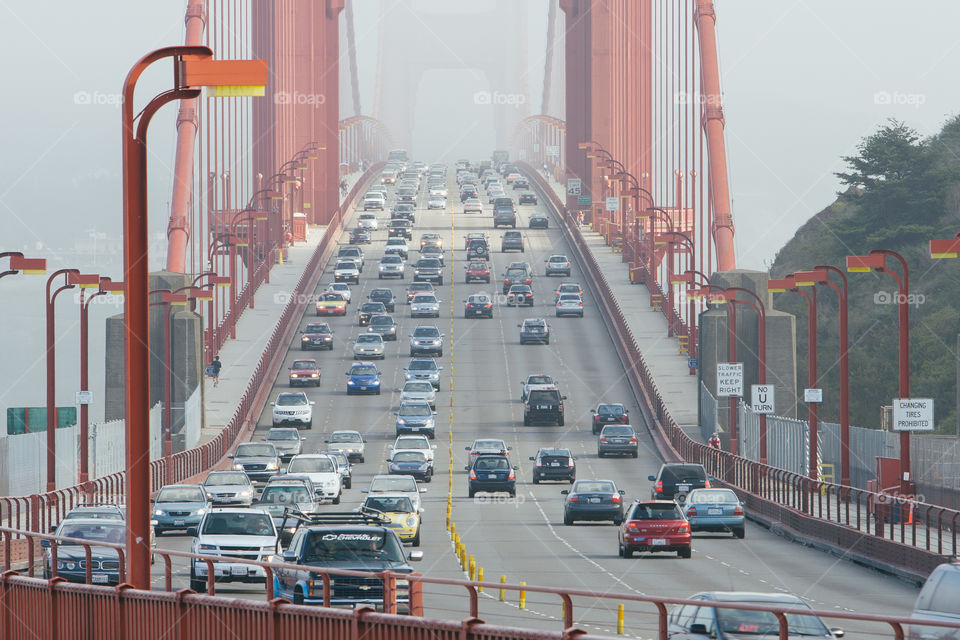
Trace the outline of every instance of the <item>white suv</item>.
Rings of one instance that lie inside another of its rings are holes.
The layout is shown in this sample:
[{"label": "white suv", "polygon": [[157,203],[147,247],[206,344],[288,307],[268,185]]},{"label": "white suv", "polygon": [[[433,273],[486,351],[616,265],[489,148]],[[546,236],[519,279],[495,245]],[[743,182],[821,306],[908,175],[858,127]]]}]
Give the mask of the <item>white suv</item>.
[{"label": "white suv", "polygon": [[436,446],[431,444],[427,436],[423,435],[402,435],[397,437],[395,443],[388,448],[394,453],[401,450],[415,450],[420,451],[425,454],[428,461],[432,463],[434,459],[434,453]]},{"label": "white suv", "polygon": [[317,498],[331,500],[335,504],[339,504],[342,491],[342,476],[334,458],[326,455],[314,454],[301,454],[292,458],[287,467],[286,473],[309,477],[316,491]]},{"label": "white suv", "polygon": [[[240,508],[214,508],[207,511],[197,527],[197,535],[193,540],[191,552],[211,556],[225,556],[213,564],[215,582],[265,582],[266,574],[263,568],[255,565],[233,562],[231,557],[272,563],[277,542],[277,532],[272,517],[262,509],[244,507]],[[205,562],[192,559],[190,570],[190,589],[202,593],[207,591],[208,566]]]},{"label": "white suv", "polygon": [[270,404],[273,408],[272,415],[272,425],[276,427],[291,424],[297,426],[303,425],[308,429],[312,428],[312,407],[315,401],[310,401],[304,392],[283,392],[278,395],[276,401]]}]

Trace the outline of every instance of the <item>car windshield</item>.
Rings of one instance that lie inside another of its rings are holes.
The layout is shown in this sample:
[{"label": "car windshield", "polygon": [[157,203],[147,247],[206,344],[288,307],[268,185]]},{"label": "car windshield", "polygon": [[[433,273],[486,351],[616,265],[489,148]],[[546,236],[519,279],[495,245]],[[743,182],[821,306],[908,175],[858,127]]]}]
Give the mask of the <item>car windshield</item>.
[{"label": "car windshield", "polygon": [[370,320],[370,324],[382,324],[389,325],[393,324],[393,319],[389,316],[380,315],[378,316],[373,316]]},{"label": "car windshield", "polygon": [[[321,301],[343,301],[344,299],[341,293],[328,292],[321,295]],[[340,266],[346,263],[338,263],[337,268],[347,268]],[[350,267],[353,268],[353,263],[350,263]]]},{"label": "car windshield", "polygon": [[440,264],[439,260],[432,258],[426,258],[418,261],[417,267],[422,268],[439,268]]},{"label": "car windshield", "polygon": [[[126,525],[122,522],[104,520],[96,523],[66,523],[61,526],[57,536],[120,544],[125,543]],[[62,545],[71,543],[59,543]]]},{"label": "car windshield", "polygon": [[314,361],[295,361],[291,367],[295,370],[310,370],[318,368]]},{"label": "car windshield", "polygon": [[264,513],[253,511],[243,512],[216,512],[208,514],[203,524],[201,533],[205,535],[221,535],[240,536],[244,535],[263,536],[275,536],[276,532],[271,517]]},{"label": "car windshield", "polygon": [[512,293],[523,293],[530,292],[531,288],[527,285],[512,285],[510,291]]},{"label": "car windshield", "polygon": [[534,390],[529,393],[528,399],[529,403],[534,405],[540,403],[549,404],[558,402],[558,393],[554,390]]},{"label": "car windshield", "polygon": [[337,262],[335,269],[340,270],[347,270],[356,268],[355,263],[351,261],[346,261],[342,262]]},{"label": "car windshield", "polygon": [[94,519],[120,520],[124,520],[124,516],[119,512],[115,510],[101,510],[82,508],[72,510],[66,514],[65,519],[87,518]]},{"label": "car windshield", "polygon": [[474,465],[474,469],[479,471],[509,470],[509,463],[507,459],[503,457],[493,456],[487,457],[478,457]]},{"label": "car windshield", "polygon": [[360,219],[367,220],[372,219],[376,219],[376,215],[371,213],[361,213],[360,215]]},{"label": "car windshield", "polygon": [[551,256],[549,259],[550,262],[563,262],[565,263],[567,261],[565,256]]},{"label": "car windshield", "polygon": [[434,390],[432,386],[429,382],[422,382],[412,381],[406,383],[403,388],[403,392],[409,392],[420,393],[424,392],[428,393]]},{"label": "car windshield", "polygon": [[384,264],[395,264],[402,263],[402,259],[398,256],[394,255],[387,255],[382,258],[381,261]]},{"label": "car windshield", "polygon": [[276,453],[275,449],[272,444],[245,443],[238,445],[235,456],[236,458],[245,457],[275,457]]},{"label": "car windshield", "polygon": [[671,482],[704,480],[706,476],[704,468],[699,465],[671,465],[663,467],[660,479],[666,482]]},{"label": "car windshield", "polygon": [[199,502],[205,502],[205,497],[201,489],[196,487],[170,487],[161,489],[156,499],[156,503],[168,502],[172,503]]},{"label": "car windshield", "polygon": [[598,406],[597,413],[599,415],[623,416],[625,412],[623,406],[618,404],[602,404]]},{"label": "car windshield", "polygon": [[563,302],[580,302],[580,296],[573,294],[565,294],[560,296],[560,300]]},{"label": "car windshield", "polygon": [[439,337],[440,333],[437,327],[417,327],[413,333],[414,337]]},{"label": "car windshield", "polygon": [[488,269],[486,263],[470,263],[468,266],[469,269],[474,270],[484,270]]},{"label": "car windshield", "polygon": [[396,453],[393,457],[393,462],[414,463],[422,463],[426,461],[426,456],[422,453],[414,451],[404,451]]},{"label": "car windshield", "polygon": [[280,430],[271,429],[267,435],[267,440],[274,441],[298,441],[300,438],[298,430]]},{"label": "car windshield", "polygon": [[694,490],[688,497],[688,503],[737,503],[738,499],[735,493],[729,490],[714,489],[710,490]]},{"label": "car windshield", "polygon": [[412,283],[409,288],[410,291],[432,291],[432,285],[429,283]]},{"label": "car windshield", "polygon": [[360,334],[356,339],[357,344],[381,344],[383,341],[381,336],[377,334]]},{"label": "car windshield", "polygon": [[326,565],[332,562],[350,563],[376,561],[401,563],[405,562],[405,555],[397,538],[381,529],[352,530],[321,528],[310,532],[304,545],[303,562],[309,564],[321,564]]},{"label": "car windshield", "polygon": [[[779,628],[777,619],[774,612],[730,609],[716,609],[718,627],[725,633],[734,633],[740,635],[776,635]],[[830,636],[829,631],[817,617],[792,614],[786,614],[790,635]],[[769,604],[763,602],[745,604]]]},{"label": "car windshield", "polygon": [[258,501],[263,503],[284,504],[303,503],[310,502],[309,493],[305,487],[301,486],[292,485],[290,486],[267,486],[263,491]]},{"label": "car windshield", "polygon": [[469,298],[468,302],[473,303],[485,303],[489,302],[489,297],[482,295],[474,295]]},{"label": "car windshield", "polygon": [[375,289],[371,291],[370,296],[372,298],[380,299],[383,298],[387,299],[392,298],[393,295],[391,291],[387,289]]},{"label": "car windshield", "polygon": [[428,404],[405,404],[400,407],[399,412],[399,416],[425,417],[432,415],[432,412]]},{"label": "car windshield", "polygon": [[430,294],[422,294],[414,296],[413,300],[414,303],[436,303],[436,297]]},{"label": "car windshield", "polygon": [[289,474],[302,473],[327,473],[335,471],[334,462],[330,459],[326,457],[316,457],[314,458],[294,458],[288,465],[287,471]]},{"label": "car windshield", "polygon": [[509,268],[506,273],[506,277],[522,277],[526,275],[526,270],[521,268]]},{"label": "car windshield", "polygon": [[414,510],[411,502],[408,497],[371,497],[366,498],[363,507],[386,513],[410,513]]},{"label": "car windshield", "polygon": [[623,437],[632,436],[635,434],[631,426],[607,426],[602,430],[601,434],[607,436],[612,436]]},{"label": "car windshield", "polygon": [[616,489],[614,483],[607,481],[577,481],[573,488],[572,493],[615,493]]},{"label": "car windshield", "polygon": [[304,394],[279,394],[276,404],[280,406],[285,406],[308,405],[308,400]]},{"label": "car windshield", "polygon": [[204,486],[224,486],[247,485],[249,481],[245,473],[239,472],[211,472],[204,482]]},{"label": "car windshield", "polygon": [[395,476],[393,477],[375,477],[371,482],[369,492],[417,492],[416,481],[411,477]]},{"label": "car windshield", "polygon": [[374,312],[383,311],[384,307],[382,303],[378,302],[374,302],[370,303],[366,303],[362,304],[360,310],[364,312]]},{"label": "car windshield", "polygon": [[357,443],[362,442],[362,438],[359,433],[345,432],[336,432],[331,435],[330,442],[355,442]]},{"label": "car windshield", "polygon": [[680,520],[684,519],[680,507],[676,503],[664,502],[660,503],[637,504],[629,518],[635,520]]},{"label": "car windshield", "polygon": [[325,324],[308,324],[305,329],[305,333],[330,333],[329,325]]},{"label": "car windshield", "polygon": [[490,449],[501,450],[505,449],[503,441],[499,440],[476,440],[472,448],[473,450],[484,449]]},{"label": "car windshield", "polygon": [[554,384],[552,377],[545,375],[535,375],[528,377],[527,384],[531,385],[540,384]]},{"label": "car windshield", "polygon": [[356,365],[350,369],[350,374],[354,376],[374,376],[377,374],[377,370],[375,366],[371,365]]},{"label": "car windshield", "polygon": [[408,369],[414,371],[433,371],[437,370],[437,366],[434,361],[430,360],[414,360],[410,362]]},{"label": "car windshield", "polygon": [[429,449],[430,446],[427,440],[424,438],[411,437],[413,438],[399,438],[396,442],[394,446],[395,449]]}]

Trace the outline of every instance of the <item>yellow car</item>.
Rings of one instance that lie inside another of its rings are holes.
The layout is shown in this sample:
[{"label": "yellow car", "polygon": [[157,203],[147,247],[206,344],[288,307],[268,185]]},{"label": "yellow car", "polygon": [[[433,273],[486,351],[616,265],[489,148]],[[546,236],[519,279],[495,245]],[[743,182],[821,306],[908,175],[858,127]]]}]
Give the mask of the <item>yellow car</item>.
[{"label": "yellow car", "polygon": [[384,493],[368,496],[365,501],[361,510],[368,512],[372,511],[381,513],[391,521],[388,527],[394,530],[403,542],[410,542],[415,547],[419,547],[421,539],[420,532],[421,519],[420,512],[415,510],[409,497],[401,493],[394,494]]},{"label": "yellow car", "polygon": [[342,294],[333,292],[323,292],[319,297],[316,303],[316,315],[346,315],[347,307],[347,302],[345,298]]}]

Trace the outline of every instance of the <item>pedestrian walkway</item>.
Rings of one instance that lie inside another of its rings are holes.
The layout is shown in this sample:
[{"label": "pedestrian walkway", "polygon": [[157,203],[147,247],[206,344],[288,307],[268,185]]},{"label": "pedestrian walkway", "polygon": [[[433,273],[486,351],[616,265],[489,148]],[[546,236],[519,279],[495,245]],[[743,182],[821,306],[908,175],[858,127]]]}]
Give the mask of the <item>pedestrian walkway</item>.
[{"label": "pedestrian walkway", "polygon": [[[675,421],[694,439],[702,440],[698,426],[698,377],[689,373],[687,356],[681,352],[677,338],[668,338],[668,323],[663,313],[651,308],[649,290],[643,285],[630,283],[628,265],[621,260],[622,255],[606,244],[603,236],[586,225],[581,228],[581,232],[591,253],[597,262],[621,308],[635,340],[656,382],[657,387]],[[550,176],[548,182],[562,201],[566,198],[566,188]]]}]

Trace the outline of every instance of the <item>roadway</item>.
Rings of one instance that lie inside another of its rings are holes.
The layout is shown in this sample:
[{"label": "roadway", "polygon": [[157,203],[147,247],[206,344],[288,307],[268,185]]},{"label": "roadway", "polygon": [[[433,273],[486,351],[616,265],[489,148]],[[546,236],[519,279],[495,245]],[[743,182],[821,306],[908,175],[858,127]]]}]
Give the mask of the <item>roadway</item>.
[{"label": "roadway", "polygon": [[[446,210],[427,211],[425,195],[421,195],[412,243],[417,246],[420,232],[442,233],[446,260],[440,319],[411,319],[406,304],[397,304],[398,341],[388,343],[386,360],[376,362],[383,375],[381,396],[346,396],[344,374],[352,360],[351,340],[363,330],[356,323],[356,310],[372,288],[389,285],[400,298],[413,276],[409,273],[403,282],[377,280],[376,262],[382,254],[388,211],[380,216],[381,229],[364,249],[366,264],[346,317],[328,319],[336,334],[334,351],[301,353],[297,334],[270,395],[287,390],[287,366],[299,357],[315,357],[323,368],[321,387],[305,389],[314,404],[314,429],[305,432],[304,452],[324,450],[323,440],[335,429],[358,429],[368,440],[366,462],[354,465],[353,488],[345,491],[343,503],[332,511],[358,507],[371,476],[386,472],[386,447],[394,441],[394,416],[408,356],[407,336],[415,326],[435,324],[446,334],[437,417],[436,477],[424,497],[423,542],[424,560],[414,568],[435,577],[464,578],[444,525],[448,465],[453,462],[453,519],[466,548],[491,583],[504,574],[508,582],[587,589],[603,592],[685,597],[708,590],[783,591],[797,594],[819,609],[909,615],[918,589],[871,570],[789,542],[750,522],[743,541],[719,534],[696,534],[690,561],[667,554],[622,559],[617,556],[616,528],[611,524],[562,525],[562,483],[531,484],[531,457],[540,446],[565,446],[577,455],[578,478],[608,478],[627,491],[627,500],[650,497],[650,476],[661,464],[630,391],[613,344],[600,319],[592,291],[585,291],[585,318],[553,318],[552,291],[561,280],[586,283],[575,262],[571,278],[543,277],[543,261],[553,253],[571,254],[552,217],[550,230],[527,229],[527,218],[537,207],[519,206],[518,227],[526,235],[526,253],[499,253],[500,230],[493,232],[489,206],[485,214],[462,214],[451,167],[450,204]],[[464,447],[478,437],[504,438],[513,448],[511,459],[520,466],[516,499],[467,496]],[[529,261],[534,268],[535,309],[497,306],[493,319],[463,319],[462,304],[468,294],[484,291],[499,293],[496,277],[514,260]],[[641,437],[640,458],[597,458],[589,411],[601,400],[626,403]],[[566,427],[522,426],[521,379],[538,371],[554,375],[566,396]],[[501,604],[489,590],[480,601],[480,617],[490,622],[559,628],[560,601],[528,592],[525,611],[518,608],[515,593]],[[463,236],[469,231],[485,231],[491,240],[493,284],[463,283]],[[575,601],[575,624],[593,631],[614,632],[616,602]],[[467,599],[428,587],[425,598],[426,616],[463,618],[466,614]],[[519,346],[517,325],[526,317],[546,317],[551,325],[551,344]],[[654,636],[653,607],[627,605],[627,635],[642,637]],[[236,597],[263,597],[263,586],[223,584],[216,593]],[[189,551],[190,538],[164,536],[159,546]],[[252,439],[260,439],[272,423],[270,406],[265,407]],[[176,567],[175,588],[188,586],[186,567]],[[886,628],[842,626],[849,631],[872,633]],[[333,280],[329,263],[317,291]],[[309,306],[300,327],[316,318]]]}]

